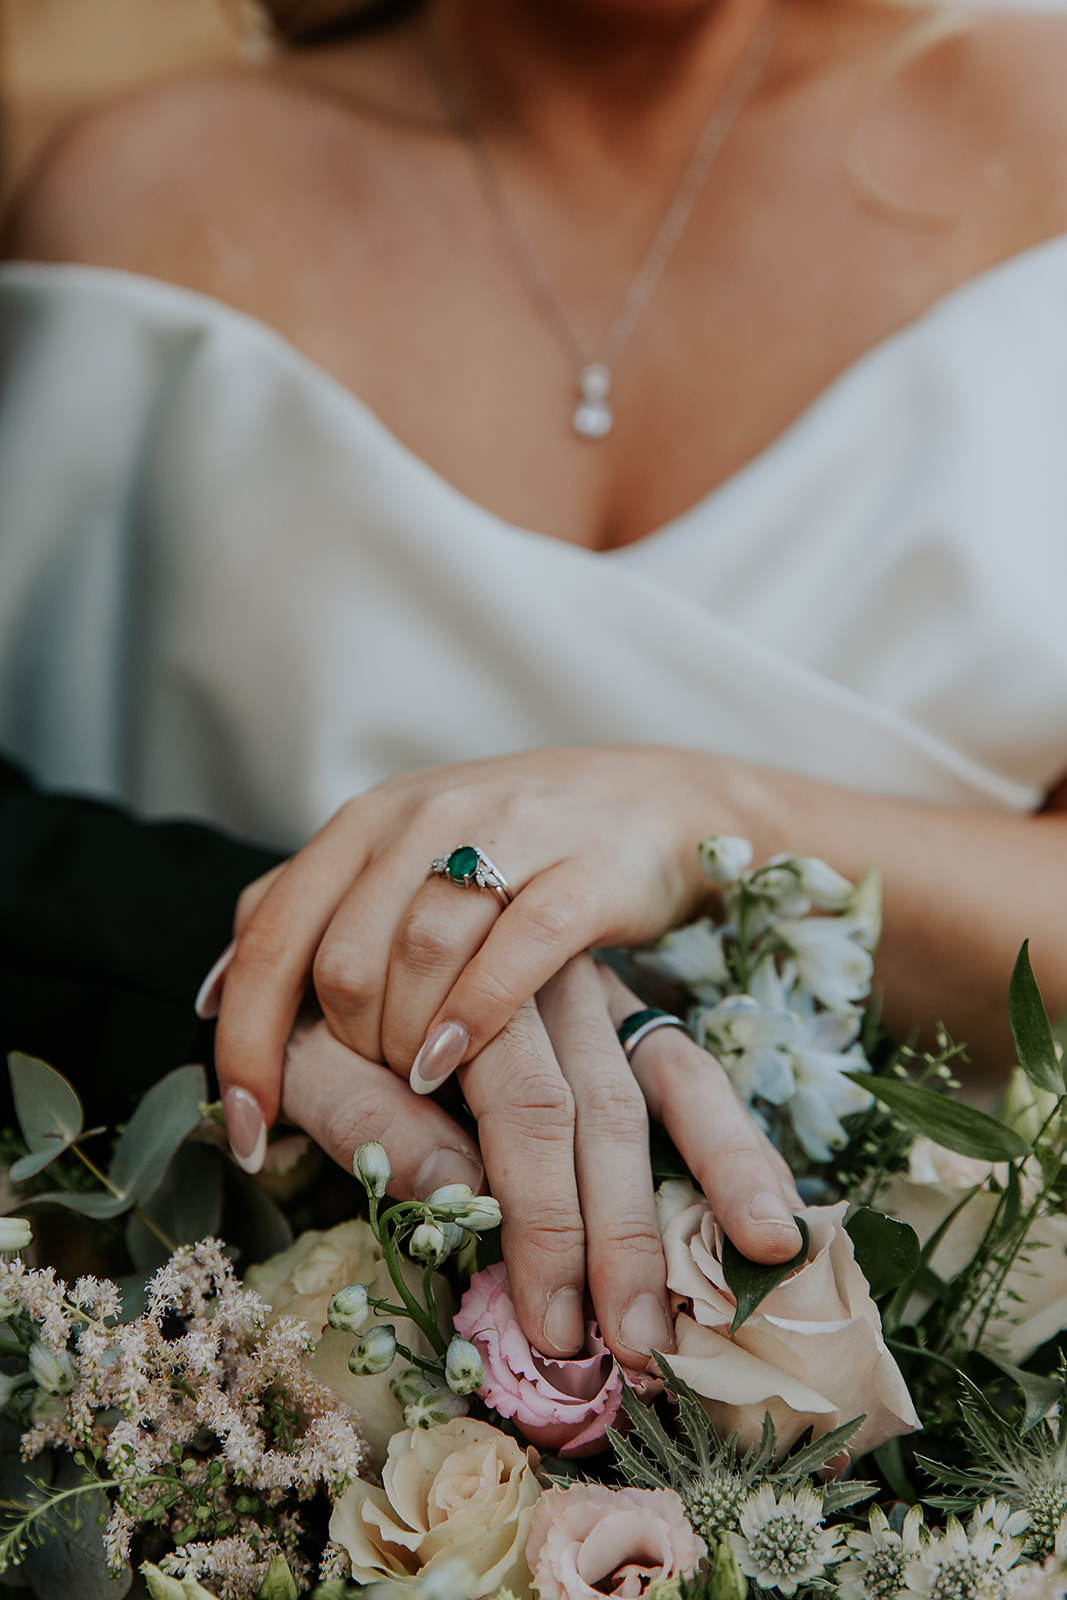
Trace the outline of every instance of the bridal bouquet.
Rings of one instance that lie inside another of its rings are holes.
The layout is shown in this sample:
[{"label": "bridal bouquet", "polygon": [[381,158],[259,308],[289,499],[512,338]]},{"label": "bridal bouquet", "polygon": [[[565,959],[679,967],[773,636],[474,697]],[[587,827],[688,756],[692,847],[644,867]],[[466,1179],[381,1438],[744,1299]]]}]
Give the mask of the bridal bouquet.
[{"label": "bridal bouquet", "polygon": [[[673,1150],[656,1141],[657,1205],[675,1321],[675,1350],[644,1373],[618,1367],[591,1320],[583,1353],[569,1362],[542,1357],[523,1336],[496,1243],[497,1203],[452,1184],[415,1203],[389,1201],[390,1154],[369,1142],[354,1157],[366,1216],[295,1236],[264,1189],[231,1168],[199,1068],[174,1072],[144,1098],[101,1171],[85,1153],[82,1108],[69,1084],[41,1062],[11,1058],[21,1138],[6,1136],[10,1164],[0,1235],[0,1457],[3,1579],[44,1600],[148,1594],[155,1600],[336,1600],[363,1593],[381,1600],[590,1600],[601,1595],[666,1600],[836,1596],[843,1600],[1053,1600],[1067,1596],[1067,1233],[1067,1095],[1061,1051],[1023,948],[1012,981],[1009,1013],[1019,1063],[998,1116],[954,1099],[960,1048],[944,1037],[930,1054],[892,1044],[867,1006],[880,908],[875,874],[854,887],[817,860],[785,855],[753,869],[745,841],[717,838],[703,845],[704,868],[719,888],[720,915],[664,938],[638,962],[681,989],[694,1036],[713,1052],[799,1177],[803,1247],[791,1263],[768,1269],[739,1255]],[[125,1251],[132,1274],[61,1277],[47,1261],[48,1221],[58,1210]],[[275,1146],[273,1185],[298,1215],[305,1145],[289,1136]],[[236,1277],[231,1246],[258,1262]]]}]

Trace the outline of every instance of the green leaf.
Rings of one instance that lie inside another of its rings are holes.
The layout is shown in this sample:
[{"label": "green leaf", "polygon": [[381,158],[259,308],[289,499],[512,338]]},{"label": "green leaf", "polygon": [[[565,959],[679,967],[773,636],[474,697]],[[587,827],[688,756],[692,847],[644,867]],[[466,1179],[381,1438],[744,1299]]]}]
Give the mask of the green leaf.
[{"label": "green leaf", "polygon": [[901,1440],[898,1436],[875,1448],[872,1453],[875,1461],[889,1487],[899,1499],[910,1505],[916,1504],[919,1498],[908,1477]]},{"label": "green leaf", "polygon": [[921,1248],[917,1234],[909,1225],[868,1207],[862,1207],[855,1211],[844,1224],[853,1243],[855,1258],[869,1285],[872,1297],[877,1298],[911,1279],[920,1264]]},{"label": "green leaf", "polygon": [[847,1078],[869,1091],[891,1112],[919,1133],[925,1135],[943,1147],[964,1155],[995,1162],[1025,1157],[1033,1151],[1029,1142],[994,1116],[946,1096],[903,1081],[855,1073],[845,1073]]},{"label": "green leaf", "polygon": [[77,1093],[65,1077],[42,1061],[16,1051],[8,1055],[8,1065],[16,1114],[30,1154],[14,1164],[11,1170],[12,1181],[20,1182],[46,1167],[78,1138],[84,1126],[84,1112]]},{"label": "green leaf", "polygon": [[1022,1394],[1024,1403],[1024,1415],[1019,1431],[1023,1437],[1042,1421],[1063,1399],[1064,1387],[1062,1381],[1046,1376],[1025,1371],[983,1350],[984,1357],[1007,1376],[1015,1384]]},{"label": "green leaf", "polygon": [[141,1218],[146,1216],[174,1245],[190,1244],[210,1236],[218,1236],[221,1230],[222,1190],[225,1157],[217,1146],[193,1139],[176,1150],[160,1188],[129,1217],[126,1230],[126,1244],[134,1265],[144,1274],[152,1273],[165,1263],[170,1253]]},{"label": "green leaf", "polygon": [[1029,941],[1025,940],[1020,950],[1010,984],[1008,1010],[1009,1021],[1019,1063],[1026,1075],[1036,1087],[1060,1096],[1064,1093],[1065,1083],[1062,1065],[1057,1058],[1053,1033],[1029,957]]},{"label": "green leaf", "polygon": [[806,1261],[810,1242],[807,1224],[798,1216],[795,1220],[802,1239],[801,1248],[792,1259],[784,1263],[769,1265],[755,1263],[744,1257],[728,1237],[724,1237],[721,1258],[726,1284],[736,1298],[736,1311],[729,1330],[730,1336],[736,1332],[769,1294]]},{"label": "green leaf", "polygon": [[109,1180],[125,1199],[127,1207],[140,1206],[160,1187],[174,1153],[186,1137],[200,1123],[200,1102],[206,1098],[206,1077],[202,1066],[190,1065],[173,1070],[155,1084],[140,1102],[116,1145],[108,1174]]}]

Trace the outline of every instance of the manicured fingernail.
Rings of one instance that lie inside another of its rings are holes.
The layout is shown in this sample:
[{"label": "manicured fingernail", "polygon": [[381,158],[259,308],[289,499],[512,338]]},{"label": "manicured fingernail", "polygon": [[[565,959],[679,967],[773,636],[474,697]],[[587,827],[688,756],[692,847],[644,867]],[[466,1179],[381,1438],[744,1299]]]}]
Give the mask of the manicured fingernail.
[{"label": "manicured fingernail", "polygon": [[668,1354],[674,1347],[673,1336],[663,1308],[658,1299],[651,1295],[642,1295],[633,1302],[624,1315],[619,1331],[619,1341],[630,1349],[647,1356],[653,1349]]},{"label": "manicured fingernail", "polygon": [[254,1097],[243,1088],[235,1087],[226,1091],[222,1101],[232,1154],[243,1171],[250,1174],[258,1173],[262,1167],[266,1150],[267,1130],[261,1110]]},{"label": "manicured fingernail", "polygon": [[755,1195],[748,1206],[750,1221],[763,1224],[785,1225],[797,1232],[795,1220],[783,1197],[777,1191],[764,1191]]},{"label": "manicured fingernail", "polygon": [[577,1351],[583,1345],[585,1333],[582,1296],[574,1288],[565,1288],[552,1295],[549,1300],[543,1322],[543,1338],[545,1343],[557,1351],[566,1352]]},{"label": "manicured fingernail", "polygon": [[480,1164],[461,1152],[453,1149],[443,1148],[435,1151],[425,1160],[414,1181],[413,1187],[415,1200],[425,1199],[433,1190],[446,1184],[459,1183],[468,1185],[476,1194],[480,1190],[485,1171]]},{"label": "manicured fingernail", "polygon": [[226,973],[231,964],[236,950],[236,941],[231,941],[211,968],[200,987],[195,998],[194,1007],[197,1016],[204,1020],[210,1020],[217,1017]]},{"label": "manicured fingernail", "polygon": [[410,1087],[417,1093],[428,1094],[438,1087],[462,1062],[470,1044],[470,1031],[460,1022],[446,1021],[438,1025],[427,1037],[414,1060],[409,1079]]}]

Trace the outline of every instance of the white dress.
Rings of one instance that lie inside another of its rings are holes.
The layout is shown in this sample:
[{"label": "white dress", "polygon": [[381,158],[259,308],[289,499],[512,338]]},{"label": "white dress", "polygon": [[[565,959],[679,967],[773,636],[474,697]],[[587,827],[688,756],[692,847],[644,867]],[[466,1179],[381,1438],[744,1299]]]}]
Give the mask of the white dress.
[{"label": "white dress", "polygon": [[1031,810],[1067,767],[1067,237],[1030,250],[957,290],[857,362],[745,469],[647,540],[603,555],[510,526],[459,493],[402,445],[359,400],[262,325],[207,298],[132,275],[84,267],[15,265],[0,272],[8,370],[0,408],[0,747],[26,762],[44,783],[125,799],[147,814],[193,814],[280,847],[298,844],[348,796],[402,770],[542,745],[648,742],[705,748],[880,793],[955,806]]}]

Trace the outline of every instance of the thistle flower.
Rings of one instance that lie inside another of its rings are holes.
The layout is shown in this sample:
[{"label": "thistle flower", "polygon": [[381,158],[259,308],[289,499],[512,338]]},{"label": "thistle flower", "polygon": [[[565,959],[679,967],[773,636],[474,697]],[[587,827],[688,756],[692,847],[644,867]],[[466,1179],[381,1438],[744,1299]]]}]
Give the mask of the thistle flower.
[{"label": "thistle flower", "polygon": [[771,1484],[765,1483],[748,1499],[740,1515],[740,1531],[727,1536],[742,1572],[765,1589],[776,1589],[783,1595],[792,1596],[800,1585],[822,1576],[828,1566],[841,1559],[844,1553],[838,1548],[843,1529],[824,1527],[821,1497],[807,1484],[794,1491],[785,1491],[777,1501]]},{"label": "thistle flower", "polygon": [[1009,1504],[990,1499],[976,1511],[966,1529],[951,1516],[944,1532],[933,1535],[920,1553],[906,1561],[903,1594],[910,1600],[1008,1600],[1016,1583],[1010,1573],[1024,1550],[1018,1534],[1025,1531],[1028,1520],[1025,1513],[1013,1513]]},{"label": "thistle flower", "polygon": [[740,1526],[740,1513],[751,1493],[751,1485],[743,1476],[726,1466],[714,1465],[706,1472],[690,1481],[681,1492],[690,1523],[711,1549],[730,1532],[736,1532]]},{"label": "thistle flower", "polygon": [[902,1533],[894,1532],[880,1507],[874,1505],[869,1512],[867,1533],[854,1528],[847,1533],[849,1559],[838,1569],[837,1584],[840,1600],[894,1600],[903,1587],[907,1561],[920,1554],[923,1517],[921,1506],[912,1506],[905,1519]]}]

